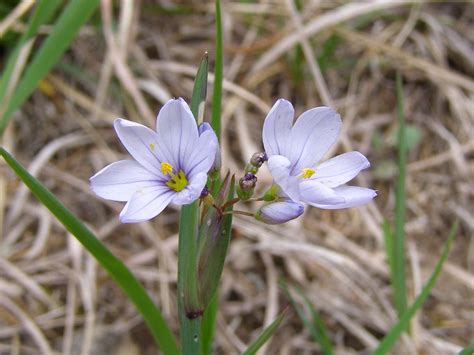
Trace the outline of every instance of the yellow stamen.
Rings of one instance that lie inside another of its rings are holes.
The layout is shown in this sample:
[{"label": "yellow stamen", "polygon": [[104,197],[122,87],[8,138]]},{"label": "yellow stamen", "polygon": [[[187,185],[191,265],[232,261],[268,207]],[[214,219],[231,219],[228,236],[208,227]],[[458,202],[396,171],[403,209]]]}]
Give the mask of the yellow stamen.
[{"label": "yellow stamen", "polygon": [[154,151],[155,147],[155,144],[154,143],[150,143],[149,146],[151,151]]},{"label": "yellow stamen", "polygon": [[301,176],[303,179],[307,179],[311,177],[316,171],[315,169],[309,168],[303,168],[301,172]]},{"label": "yellow stamen", "polygon": [[174,174],[170,173],[171,179],[165,184],[173,190],[177,192],[179,192],[183,190],[187,185],[188,187],[188,182],[186,176],[182,170],[181,170],[177,173],[179,174]]},{"label": "yellow stamen", "polygon": [[164,175],[171,174],[173,171],[173,166],[167,162],[162,162],[161,165],[161,171]]}]

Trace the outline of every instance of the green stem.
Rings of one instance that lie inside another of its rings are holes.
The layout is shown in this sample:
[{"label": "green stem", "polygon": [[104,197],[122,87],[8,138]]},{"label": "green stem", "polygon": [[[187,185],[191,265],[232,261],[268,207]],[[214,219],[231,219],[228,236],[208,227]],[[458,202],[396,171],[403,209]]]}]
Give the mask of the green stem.
[{"label": "green stem", "polygon": [[215,0],[216,22],[216,42],[215,40],[216,51],[214,73],[215,78],[214,81],[214,85],[212,103],[211,125],[216,133],[216,134],[220,142],[221,136],[221,124],[220,120],[221,108],[222,91],[223,77],[223,43],[222,30],[221,11],[220,0]]},{"label": "green stem", "polygon": [[[197,297],[197,284],[196,263],[198,223],[198,213],[197,202],[182,207],[180,218],[179,240],[178,251],[178,305],[181,328],[181,339],[182,353],[186,355],[191,354],[199,354],[200,344],[200,335],[201,315],[195,314],[195,318],[190,319],[189,316],[190,301],[196,305]],[[191,308],[195,311],[199,310]]]},{"label": "green stem", "polygon": [[254,217],[255,215],[255,214],[250,212],[238,210],[234,210],[230,211],[224,212],[221,214],[226,215],[233,214],[237,214],[247,216]]},{"label": "green stem", "polygon": [[188,319],[184,322],[182,322],[181,334],[182,344],[182,354],[187,355],[197,355],[200,353],[201,333],[201,325],[202,317],[200,316],[194,319]]},{"label": "green stem", "polygon": [[[178,293],[178,307],[180,323],[180,336],[182,351],[183,354],[199,354],[200,345],[201,321],[200,310],[197,289],[197,244],[199,211],[198,204],[198,200],[193,203],[182,207],[180,215],[178,257],[178,279],[177,283]],[[191,110],[197,122],[200,114],[200,108],[204,109],[204,104],[206,99],[207,89],[208,59],[206,54],[202,59],[197,72],[194,85],[191,103]],[[190,319],[186,313],[191,313],[194,312],[194,318]]]},{"label": "green stem", "polygon": [[397,74],[396,84],[397,88],[397,112],[399,129],[398,136],[398,161],[399,173],[396,185],[396,194],[395,213],[396,217],[393,246],[393,281],[395,304],[399,318],[405,313],[407,306],[407,293],[406,282],[405,259],[405,235],[404,231],[405,219],[405,204],[406,198],[405,187],[406,165],[406,152],[407,150],[405,132],[405,122],[402,81],[400,74]]}]

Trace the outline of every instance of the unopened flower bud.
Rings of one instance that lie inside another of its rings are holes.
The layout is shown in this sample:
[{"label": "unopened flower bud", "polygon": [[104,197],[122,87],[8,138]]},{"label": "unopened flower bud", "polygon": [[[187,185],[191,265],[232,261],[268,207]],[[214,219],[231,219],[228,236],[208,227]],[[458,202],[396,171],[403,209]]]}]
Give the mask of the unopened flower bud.
[{"label": "unopened flower bud", "polygon": [[250,173],[246,173],[239,181],[239,184],[242,189],[247,190],[255,188],[257,182],[257,178],[254,174]]},{"label": "unopened flower bud", "polygon": [[275,202],[268,203],[262,206],[256,213],[255,218],[267,224],[279,224],[287,222],[300,216],[304,211],[304,206],[301,204],[291,200],[287,200],[283,201]]},{"label": "unopened flower bud", "polygon": [[239,184],[237,188],[237,193],[240,199],[245,200],[247,200],[252,197],[257,181],[257,177],[252,173],[247,173],[239,180]]},{"label": "unopened flower bud", "polygon": [[209,194],[209,190],[207,186],[204,186],[203,190],[201,192],[200,198],[204,198],[208,196]]},{"label": "unopened flower bud", "polygon": [[250,164],[256,167],[256,168],[260,168],[264,162],[268,160],[266,153],[262,152],[258,152],[253,154],[250,160]]},{"label": "unopened flower bud", "polygon": [[214,203],[214,199],[207,186],[205,186],[202,191],[200,197],[200,198],[206,206],[210,206]]}]

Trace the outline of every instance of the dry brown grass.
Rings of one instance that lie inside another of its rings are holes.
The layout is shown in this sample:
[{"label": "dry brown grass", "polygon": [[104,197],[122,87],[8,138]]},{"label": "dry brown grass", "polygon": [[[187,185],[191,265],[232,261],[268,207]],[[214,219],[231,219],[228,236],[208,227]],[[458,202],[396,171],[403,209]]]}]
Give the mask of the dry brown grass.
[{"label": "dry brown grass", "polygon": [[[474,217],[474,80],[474,7],[467,2],[425,3],[398,1],[347,3],[343,1],[304,1],[304,10],[299,12],[289,0],[248,2],[224,1],[225,57],[223,111],[223,162],[238,175],[253,152],[261,150],[261,127],[266,113],[277,97],[291,99],[298,113],[321,104],[333,105],[343,116],[344,131],[332,154],[357,149],[369,157],[373,168],[362,174],[356,183],[378,189],[379,196],[370,206],[332,212],[308,208],[302,219],[274,228],[240,216],[235,218],[232,242],[222,282],[216,339],[216,354],[238,353],[289,303],[277,284],[281,278],[301,287],[323,316],[339,354],[368,352],[395,322],[381,227],[384,218],[393,219],[396,152],[393,139],[396,128],[394,72],[403,74],[407,121],[421,132],[421,142],[409,151],[407,185],[407,267],[411,300],[432,271],[453,220],[460,219],[461,226],[448,262],[433,292],[412,325],[413,335],[402,338],[393,354],[452,354],[473,340],[474,290]],[[169,97],[182,96],[189,100],[196,66],[205,50],[213,59],[214,21],[212,2],[180,1],[179,11],[170,15],[157,7],[172,1],[102,1],[100,12],[103,27],[85,26],[63,60],[22,108],[4,137],[4,144],[70,208],[92,228],[116,255],[120,256],[146,286],[175,330],[178,326],[175,299],[178,210],[169,209],[151,222],[124,226],[117,221],[121,204],[98,200],[90,191],[87,178],[108,163],[126,155],[113,131],[111,120],[121,116],[153,126],[154,114]],[[0,166],[0,291],[0,354],[33,354],[41,351],[69,354],[117,354],[154,353],[154,344],[138,314],[100,267],[28,192],[5,166]],[[266,349],[267,354],[303,354],[320,352],[294,313],[290,313]],[[291,73],[297,44],[303,49],[296,76]],[[266,170],[258,175],[262,186],[271,182]],[[338,45],[321,60],[326,47],[333,42]]]}]

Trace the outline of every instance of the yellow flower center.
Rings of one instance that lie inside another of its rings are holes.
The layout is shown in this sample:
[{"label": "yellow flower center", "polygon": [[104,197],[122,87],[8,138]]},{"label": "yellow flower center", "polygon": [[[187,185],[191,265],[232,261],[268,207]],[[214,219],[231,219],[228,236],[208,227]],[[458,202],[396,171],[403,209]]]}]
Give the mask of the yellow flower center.
[{"label": "yellow flower center", "polygon": [[315,169],[309,168],[303,168],[301,172],[301,176],[303,179],[307,179],[313,176],[313,175],[316,171]]},{"label": "yellow flower center", "polygon": [[181,170],[176,174],[170,174],[171,178],[166,184],[169,187],[175,191],[178,192],[182,191],[188,184],[187,178],[182,170]]},{"label": "yellow flower center", "polygon": [[177,192],[179,192],[183,190],[187,185],[188,187],[188,181],[184,172],[181,170],[176,174],[172,173],[174,169],[172,165],[167,162],[162,162],[161,165],[161,170],[164,175],[169,175],[170,179],[166,182],[166,185],[173,190]]}]

